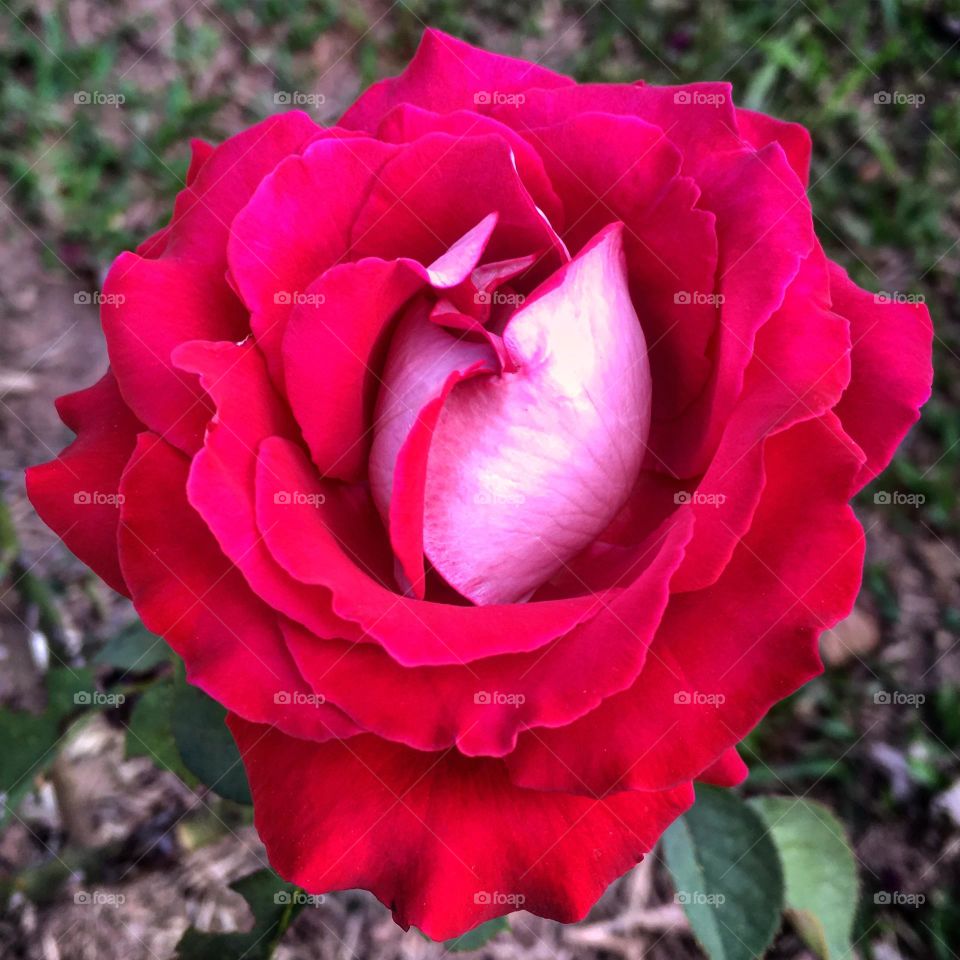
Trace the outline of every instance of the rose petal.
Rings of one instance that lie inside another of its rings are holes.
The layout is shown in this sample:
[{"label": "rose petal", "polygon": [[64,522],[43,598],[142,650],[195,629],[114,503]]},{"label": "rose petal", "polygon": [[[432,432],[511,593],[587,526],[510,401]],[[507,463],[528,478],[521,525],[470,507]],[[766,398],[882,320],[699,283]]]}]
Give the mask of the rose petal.
[{"label": "rose petal", "polygon": [[693,798],[689,783],[669,792],[623,794],[603,800],[517,789],[509,782],[501,761],[460,758],[456,753],[421,753],[368,735],[318,745],[293,738],[233,717],[228,721],[243,756],[254,798],[255,822],[277,872],[310,893],[362,887],[392,909],[396,922],[405,928],[415,925],[435,941],[456,936],[486,920],[520,908],[567,923],[581,919],[610,882],[638,862],[672,820],[690,806]]},{"label": "rose petal", "polygon": [[[834,414],[829,415],[802,423],[771,439],[765,447],[767,484],[753,524],[720,579],[709,589],[673,596],[639,679],[628,691],[605,700],[594,712],[562,729],[526,733],[507,760],[515,783],[537,789],[608,791],[627,789],[661,789],[695,777],[744,736],[773,705],[822,670],[816,643],[821,631],[849,614],[861,581],[864,533],[844,498],[860,465]],[[797,470],[797,464],[816,462],[817,471]]]},{"label": "rose petal", "polygon": [[831,263],[830,281],[833,309],[850,322],[852,379],[836,409],[845,429],[866,454],[867,460],[856,480],[858,489],[884,469],[911,425],[918,419],[920,408],[930,396],[933,374],[931,361],[933,329],[928,310],[923,303],[899,302],[894,296],[869,294],[851,282],[842,268]]},{"label": "rose petal", "polygon": [[236,570],[219,549],[198,515],[188,505],[185,494],[189,463],[179,452],[154,435],[142,433],[120,486],[124,496],[119,537],[122,567],[129,578],[133,603],[148,629],[164,638],[184,660],[189,681],[249,720],[274,724],[294,736],[322,739],[352,735],[357,729],[335,706],[319,704],[297,671],[279,632],[276,615],[253,596]]},{"label": "rose petal", "polygon": [[300,156],[289,156],[264,178],[233,222],[228,250],[230,271],[244,302],[251,312],[251,324],[275,382],[283,384],[281,347],[287,321],[296,303],[320,274],[346,257],[350,246],[351,229],[378,174],[396,148],[366,138],[346,139],[329,135],[312,143]]},{"label": "rose petal", "polygon": [[78,435],[76,439],[53,460],[26,470],[27,495],[46,524],[63,540],[73,553],[118,592],[128,594],[117,553],[117,530],[119,519],[118,489],[121,474],[134,449],[137,435],[143,428],[121,397],[113,374],[109,370],[96,384],[84,390],[58,398],[57,408],[63,422]]},{"label": "rose petal", "polygon": [[476,604],[508,603],[528,595],[605,528],[634,485],[643,458],[651,405],[651,388],[644,336],[627,290],[620,224],[601,232],[581,253],[512,317],[504,333],[504,345],[518,367],[517,372],[469,381],[454,389],[443,408],[431,444],[425,496],[424,539],[425,552],[445,580]]},{"label": "rose petal", "polygon": [[517,734],[532,727],[562,727],[596,707],[604,698],[628,687],[642,669],[646,654],[667,603],[671,575],[679,563],[692,528],[689,518],[665,526],[652,546],[647,564],[634,570],[631,585],[615,597],[596,597],[597,616],[554,641],[546,656],[543,650],[480,659],[466,664],[411,668],[402,666],[375,645],[322,640],[291,624],[284,632],[290,650],[315,693],[334,703],[366,730],[420,750],[438,750],[454,745],[465,755],[504,756],[515,747]]},{"label": "rose petal", "polygon": [[[238,566],[259,598],[323,636],[356,636],[356,628],[332,614],[326,592],[305,587],[285,574],[273,560],[257,528],[253,501],[258,445],[267,436],[296,436],[296,429],[285,406],[277,399],[256,344],[208,343],[199,341],[181,345],[174,355],[178,366],[198,374],[218,413],[207,433],[202,450],[193,458],[187,489],[190,504],[203,518],[225,554]],[[292,489],[279,478],[283,492],[290,494]]]},{"label": "rose petal", "polygon": [[[399,662],[408,666],[458,664],[504,653],[526,652],[541,647],[597,614],[599,607],[597,596],[580,596],[534,604],[477,607],[416,600],[398,595],[384,584],[392,580],[392,558],[387,564],[374,531],[380,526],[372,499],[364,503],[342,485],[320,480],[297,445],[272,437],[261,444],[257,482],[258,526],[271,554],[286,572],[303,584],[319,584],[331,590],[333,609],[338,616],[358,623],[365,638],[378,641]],[[296,490],[304,495],[294,502],[278,502],[277,494]]]},{"label": "rose petal", "polygon": [[124,399],[144,424],[187,454],[199,449],[212,409],[195,376],[174,368],[170,354],[179,344],[192,339],[241,340],[250,329],[246,312],[220,276],[201,263],[165,258],[151,261],[126,252],[115,260],[105,281],[101,318],[111,363]]},{"label": "rose petal", "polygon": [[344,114],[340,122],[343,127],[374,132],[385,115],[398,105],[407,104],[442,113],[465,109],[487,110],[497,97],[520,93],[534,87],[558,87],[572,84],[571,80],[533,63],[487,52],[434,29],[427,29],[411,62],[400,76],[380,81],[370,86]]}]

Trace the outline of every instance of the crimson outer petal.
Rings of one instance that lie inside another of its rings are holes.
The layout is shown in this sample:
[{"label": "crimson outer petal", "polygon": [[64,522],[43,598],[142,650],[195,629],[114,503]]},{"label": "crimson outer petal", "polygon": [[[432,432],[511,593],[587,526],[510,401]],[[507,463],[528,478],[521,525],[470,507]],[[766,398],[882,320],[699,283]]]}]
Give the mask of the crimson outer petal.
[{"label": "crimson outer petal", "polygon": [[385,115],[394,107],[407,103],[433,111],[447,113],[462,109],[487,111],[499,96],[522,93],[534,87],[551,88],[572,85],[572,80],[533,63],[490,53],[436,30],[427,29],[412,61],[400,76],[383,80],[369,87],[339,121],[347,129],[374,131]]},{"label": "crimson outer petal", "polygon": [[122,566],[131,584],[131,599],[148,629],[162,636],[185,661],[188,679],[227,707],[250,720],[275,724],[293,735],[318,739],[356,734],[357,729],[335,706],[311,703],[311,692],[284,646],[276,614],[250,592],[237,570],[227,559],[185,497],[189,461],[161,438],[144,432],[122,478],[121,489],[124,499],[119,540]]},{"label": "crimson outer petal", "polygon": [[137,435],[143,427],[121,398],[113,373],[109,370],[96,384],[84,390],[61,397],[56,406],[63,421],[78,437],[52,461],[29,468],[26,473],[27,496],[44,521],[66,544],[77,557],[90,567],[115,590],[126,595],[128,590],[118,559],[117,532],[120,511],[117,499],[121,474],[134,448]]},{"label": "crimson outer petal", "polygon": [[[767,484],[752,527],[740,543],[724,573],[711,588],[673,597],[638,681],[627,691],[606,700],[596,711],[562,729],[524,733],[507,761],[515,783],[533,788],[602,792],[626,789],[660,789],[697,776],[752,729],[770,707],[822,670],[816,643],[821,632],[850,612],[859,588],[863,561],[863,531],[846,501],[863,456],[843,432],[835,414],[799,424],[767,442],[765,449]],[[797,465],[815,462],[816,471],[798,470]]]},{"label": "crimson outer petal", "polygon": [[321,129],[302,111],[274,116],[230,138],[209,153],[197,146],[187,185],[176,199],[172,221],[142,254],[124,253],[114,261],[104,284],[104,303],[101,314],[109,354],[122,396],[144,424],[187,453],[197,450],[210,409],[195,379],[172,366],[171,351],[181,342],[194,339],[239,340],[249,331],[249,319],[227,282],[227,241],[234,216],[248,200],[261,180],[281,160],[321,134]]},{"label": "crimson outer petal", "polygon": [[928,310],[923,303],[899,302],[889,294],[873,295],[852,284],[842,267],[831,263],[831,292],[834,310],[849,321],[852,341],[852,378],[836,410],[846,430],[865,452],[867,459],[857,479],[857,488],[868,482],[888,464],[901,440],[918,417],[920,409],[930,395],[933,377],[932,362],[933,328]]},{"label": "crimson outer petal", "polygon": [[611,881],[641,860],[665,828],[693,802],[690,783],[669,791],[621,794],[603,799],[519,789],[510,783],[501,760],[463,758],[455,752],[423,753],[367,735],[321,744],[309,743],[231,716],[229,724],[241,750],[254,798],[255,824],[277,872],[312,893],[360,887],[369,890],[393,911],[395,921],[405,928],[415,925],[435,941],[456,936],[484,921],[520,908],[566,923],[581,919]]}]

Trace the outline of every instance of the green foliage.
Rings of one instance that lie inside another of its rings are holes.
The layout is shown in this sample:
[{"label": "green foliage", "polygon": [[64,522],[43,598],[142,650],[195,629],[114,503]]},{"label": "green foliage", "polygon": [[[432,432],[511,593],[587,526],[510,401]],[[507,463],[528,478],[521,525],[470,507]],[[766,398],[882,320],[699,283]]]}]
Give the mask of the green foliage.
[{"label": "green foliage", "polygon": [[109,666],[126,673],[148,673],[162,664],[169,662],[169,651],[164,641],[147,630],[139,619],[129,624],[110,639],[92,661],[96,665]]},{"label": "green foliage", "polygon": [[229,886],[247,901],[254,918],[252,930],[241,933],[205,933],[188,929],[177,945],[176,960],[269,960],[284,932],[308,900],[295,887],[281,880],[271,871],[265,869],[246,876]]},{"label": "green foliage", "polygon": [[53,762],[60,746],[61,739],[70,720],[90,708],[95,694],[92,671],[85,668],[56,667],[48,672],[46,679],[47,707],[40,713],[0,710],[0,730],[3,740],[3,748],[0,752],[0,796],[3,800],[3,808],[0,812],[0,827],[4,826],[33,785],[33,778]]},{"label": "green foliage", "polygon": [[445,941],[444,948],[450,952],[467,952],[479,949],[500,933],[509,929],[509,923],[506,917],[498,917],[479,925],[458,937]]},{"label": "green foliage", "polygon": [[226,710],[196,687],[180,682],[174,686],[171,727],[176,746],[187,769],[218,795],[235,802],[247,804],[252,803],[248,782],[239,752],[225,724]]},{"label": "green foliage", "polygon": [[172,772],[189,784],[196,784],[196,779],[184,764],[173,732],[176,692],[173,684],[168,681],[153,684],[136,701],[128,722],[125,751],[127,757],[146,756],[158,766]]},{"label": "green foliage", "polygon": [[751,960],[763,954],[780,925],[784,894],[783,873],[776,849],[761,817],[731,791],[699,786],[695,805],[670,827],[662,839],[666,860],[677,890],[676,899],[682,904],[694,933],[711,960]]},{"label": "green foliage", "polygon": [[852,955],[851,939],[859,889],[855,860],[842,824],[829,809],[814,801],[791,797],[758,797],[751,800],[751,806],[761,815],[772,837],[783,864],[786,905],[795,926],[809,947],[825,960],[845,960]]}]

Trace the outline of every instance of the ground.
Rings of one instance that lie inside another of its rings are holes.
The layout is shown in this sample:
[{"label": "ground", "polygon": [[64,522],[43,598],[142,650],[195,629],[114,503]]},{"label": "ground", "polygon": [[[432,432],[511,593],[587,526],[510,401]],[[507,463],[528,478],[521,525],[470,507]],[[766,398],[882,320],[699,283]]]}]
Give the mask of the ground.
[{"label": "ground", "polygon": [[[811,200],[826,251],[869,289],[923,295],[937,327],[935,394],[895,463],[855,505],[868,534],[868,568],[855,615],[823,641],[828,672],[775,710],[747,741],[748,793],[774,790],[816,796],[838,812],[855,844],[863,888],[857,950],[873,960],[956,957],[960,945],[960,645],[960,522],[956,505],[960,434],[960,9],[945,2],[682,2],[678,0],[455,4],[450,1],[345,4],[339,0],[106,2],[12,2],[0,9],[0,312],[0,704],[35,711],[42,702],[40,671],[31,652],[31,631],[39,627],[51,637],[56,655],[79,665],[131,619],[131,610],[78,563],[39,522],[23,495],[22,467],[50,457],[71,437],[54,413],[52,398],[93,382],[106,365],[93,296],[111,259],[163,223],[187,165],[189,137],[220,138],[280,107],[283,93],[307,93],[316,119],[331,122],[366,84],[403,66],[426,23],[586,79],[674,82],[730,79],[739,103],[806,124],[815,139]],[[245,923],[245,907],[224,885],[263,863],[263,852],[242,807],[185,786],[144,758],[124,759],[123,709],[103,714],[79,732],[0,835],[0,950],[10,958],[167,958],[185,926],[230,930]],[[567,928],[522,914],[486,950],[495,957],[698,956],[687,934],[673,931],[669,882],[656,857],[610,890],[586,924]],[[437,957],[442,949],[392,925],[387,911],[366,895],[347,893],[302,912],[277,957]],[[123,900],[123,910],[76,901],[90,878]],[[791,959],[810,956],[786,927],[771,955]],[[921,896],[920,905],[874,903],[885,890]],[[884,491],[914,503],[875,502]]]}]

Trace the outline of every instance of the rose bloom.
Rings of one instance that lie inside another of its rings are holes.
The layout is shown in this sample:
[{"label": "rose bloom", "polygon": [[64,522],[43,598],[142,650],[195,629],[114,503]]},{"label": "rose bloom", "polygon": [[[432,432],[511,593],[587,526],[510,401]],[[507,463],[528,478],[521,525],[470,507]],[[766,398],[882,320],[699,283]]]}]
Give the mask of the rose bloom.
[{"label": "rose bloom", "polygon": [[747,772],[734,747],[771,706],[819,672],[818,635],[850,611],[861,579],[864,539],[848,500],[887,464],[931,389],[931,326],[925,307],[865,292],[823,254],[805,194],[811,142],[804,128],[734,107],[729,85],[581,85],[537,65],[490,54],[431,30],[404,75],[374,85],[329,129],[296,111],[272,117],[215,147],[196,141],[187,180],[167,227],[113,263],[101,299],[111,370],[94,386],[61,399],[59,412],[78,437],[56,460],[28,471],[29,495],[45,521],[184,658],[188,679],[225,705],[252,786],[256,825],[278,873],[313,893],[365,887],[391,908],[398,923],[444,939],[518,907],[565,922],[580,919],[612,880],[635,864],[693,799],[693,781],[734,786]]}]

